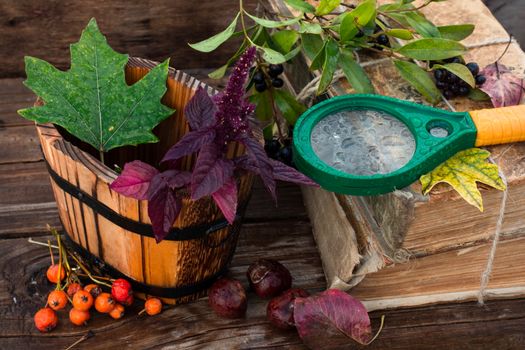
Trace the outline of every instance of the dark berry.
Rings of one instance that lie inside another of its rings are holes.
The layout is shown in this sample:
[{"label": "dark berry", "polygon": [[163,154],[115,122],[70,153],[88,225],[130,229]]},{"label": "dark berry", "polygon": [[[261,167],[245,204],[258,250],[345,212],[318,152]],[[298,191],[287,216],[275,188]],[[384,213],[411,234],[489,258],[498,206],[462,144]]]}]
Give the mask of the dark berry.
[{"label": "dark berry", "polygon": [[479,71],[479,67],[477,63],[473,62],[469,62],[471,63],[466,64],[466,66],[472,74],[474,76],[478,75]]},{"label": "dark berry", "polygon": [[455,95],[458,94],[458,93],[460,89],[460,86],[457,82],[456,84],[452,84],[450,87],[450,89]]},{"label": "dark berry", "polygon": [[444,62],[449,63],[464,63],[463,59],[459,56],[455,56],[457,57],[454,57],[444,60]]},{"label": "dark berry", "polygon": [[444,81],[445,76],[446,78],[445,70],[441,69],[436,69],[438,70],[434,71],[434,76],[437,82],[438,81]]},{"label": "dark berry", "polygon": [[253,78],[253,82],[257,84],[258,83],[263,83],[265,82],[265,78],[263,73],[261,71],[257,71],[254,75]]},{"label": "dark berry", "polygon": [[465,86],[460,86],[458,93],[458,95],[463,96],[465,96],[469,94],[470,90],[470,88]]},{"label": "dark berry", "polygon": [[267,86],[265,82],[264,81],[260,83],[256,83],[254,84],[256,91],[260,92],[264,92],[266,90]]},{"label": "dark berry", "polygon": [[268,70],[269,75],[272,77],[276,77],[284,72],[284,68],[282,64],[270,64]]},{"label": "dark berry", "polygon": [[275,139],[267,141],[266,140],[265,146],[265,150],[269,157],[270,156],[272,158],[276,158],[277,154],[279,151],[281,147],[281,145],[279,141]]},{"label": "dark berry", "polygon": [[388,46],[389,44],[389,40],[387,36],[388,35],[382,34],[378,36],[376,42],[377,40],[377,43],[384,46]]},{"label": "dark berry", "polygon": [[450,73],[447,78],[447,81],[450,83],[458,83],[460,81],[459,76],[458,78],[455,74],[451,73]]},{"label": "dark berry", "polygon": [[282,162],[288,165],[289,165],[292,163],[293,159],[292,149],[290,145],[283,147],[279,152],[278,157]]},{"label": "dark berry", "polygon": [[436,83],[436,87],[438,87],[440,89],[444,89],[448,87],[448,84],[446,82],[442,81],[437,81]]},{"label": "dark berry", "polygon": [[272,81],[272,86],[276,88],[280,88],[284,85],[284,81],[282,79],[278,78],[273,78]]},{"label": "dark berry", "polygon": [[486,77],[483,75],[477,75],[475,79],[476,83],[476,85],[480,85],[479,86],[483,85],[486,81]]},{"label": "dark berry", "polygon": [[284,292],[270,301],[267,306],[267,318],[270,323],[279,328],[284,329],[292,329],[295,327],[294,316],[294,300],[298,297],[304,298],[309,296],[308,292],[302,289],[296,288],[289,289]]},{"label": "dark berry", "polygon": [[383,30],[382,29],[380,26],[376,25],[374,29],[374,33],[377,33]]},{"label": "dark berry", "polygon": [[360,28],[358,32],[355,36],[356,38],[360,38],[364,36],[364,33]]},{"label": "dark berry", "polygon": [[443,94],[445,98],[450,99],[454,97],[454,93],[450,90],[448,90],[448,89],[444,91]]}]

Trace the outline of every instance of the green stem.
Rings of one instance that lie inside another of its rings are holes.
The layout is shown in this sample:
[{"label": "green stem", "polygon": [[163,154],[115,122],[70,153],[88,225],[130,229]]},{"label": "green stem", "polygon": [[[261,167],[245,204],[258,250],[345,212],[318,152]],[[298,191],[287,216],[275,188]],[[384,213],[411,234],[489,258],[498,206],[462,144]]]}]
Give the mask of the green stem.
[{"label": "green stem", "polygon": [[243,7],[243,0],[239,0],[239,10],[241,19],[241,23],[242,29],[244,33],[246,39],[251,45],[256,46],[257,46],[250,38],[248,35],[245,23],[244,18],[245,11]]},{"label": "green stem", "polygon": [[104,152],[101,150],[99,150],[99,155],[101,163],[105,164],[104,163]]},{"label": "green stem", "polygon": [[391,13],[397,13],[404,12],[417,11],[427,6],[434,1],[432,0],[427,0],[427,2],[421,5],[416,8],[410,9],[401,9],[389,11],[387,12]]}]

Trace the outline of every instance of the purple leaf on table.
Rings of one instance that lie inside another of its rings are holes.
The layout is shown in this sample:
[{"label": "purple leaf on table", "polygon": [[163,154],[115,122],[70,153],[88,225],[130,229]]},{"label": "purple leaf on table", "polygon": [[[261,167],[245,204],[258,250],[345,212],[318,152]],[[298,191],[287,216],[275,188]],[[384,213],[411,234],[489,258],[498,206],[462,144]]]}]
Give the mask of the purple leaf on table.
[{"label": "purple leaf on table", "polygon": [[224,216],[231,225],[234,222],[236,215],[238,201],[237,194],[237,186],[236,181],[234,177],[230,177],[230,179],[218,190],[211,195],[213,199],[222,212]]},{"label": "purple leaf on table", "polygon": [[311,349],[333,349],[348,348],[352,339],[361,344],[367,344],[371,339],[371,328],[370,319],[366,309],[362,303],[348,294],[336,289],[330,289],[315,295],[304,298],[297,297],[294,301],[294,321],[299,334],[304,343]]},{"label": "purple leaf on table", "polygon": [[500,107],[516,105],[520,104],[523,97],[523,93],[525,88],[525,83],[523,79],[513,74],[509,68],[502,64],[496,62],[485,67],[480,73],[480,75],[484,75],[486,79],[485,83],[479,88],[485,93],[490,96],[492,103],[494,107]]},{"label": "purple leaf on table", "polygon": [[184,111],[184,114],[192,130],[197,130],[203,128],[210,127],[216,123],[216,119],[215,115],[217,111],[217,108],[211,97],[208,94],[206,90],[199,86],[195,94],[192,98],[188,103]]},{"label": "purple leaf on table", "polygon": [[110,188],[115,191],[125,196],[140,200],[145,200],[147,197],[147,192],[153,177],[157,175],[159,171],[153,167],[141,161],[136,160],[125,164],[122,173],[111,183]]}]

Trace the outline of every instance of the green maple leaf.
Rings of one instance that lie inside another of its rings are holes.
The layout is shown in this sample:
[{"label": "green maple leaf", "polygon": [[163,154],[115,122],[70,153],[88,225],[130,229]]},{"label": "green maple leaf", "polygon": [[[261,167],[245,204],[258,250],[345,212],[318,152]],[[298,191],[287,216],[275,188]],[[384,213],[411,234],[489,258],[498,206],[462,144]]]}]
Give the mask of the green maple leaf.
[{"label": "green maple leaf", "polygon": [[77,43],[71,45],[71,67],[69,71],[60,71],[47,62],[33,57],[25,57],[27,80],[23,83],[36,93],[44,102],[43,106],[19,110],[19,114],[28,119],[41,123],[53,123],[61,126],[78,138],[90,144],[101,152],[125,145],[136,145],[142,143],[158,142],[157,138],[151,131],[157,124],[175,112],[159,102],[166,91],[166,82],[168,71],[168,59],[152,69],[144,78],[129,87],[125,80],[125,67],[129,55],[116,53],[107,43],[106,38],[100,33],[95,19],[91,19]]}]

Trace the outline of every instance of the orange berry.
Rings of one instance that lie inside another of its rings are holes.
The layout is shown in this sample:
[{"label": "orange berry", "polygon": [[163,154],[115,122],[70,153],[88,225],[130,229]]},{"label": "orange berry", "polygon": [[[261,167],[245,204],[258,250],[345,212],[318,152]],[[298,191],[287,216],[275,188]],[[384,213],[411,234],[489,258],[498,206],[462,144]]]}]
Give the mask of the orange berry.
[{"label": "orange berry", "polygon": [[160,299],[156,298],[150,298],[146,300],[145,305],[145,309],[147,314],[151,316],[155,315],[160,313],[162,309],[162,303]]},{"label": "orange berry", "polygon": [[102,292],[102,290],[100,286],[96,284],[89,284],[84,287],[84,290],[89,292],[95,300]]},{"label": "orange berry", "polygon": [[119,319],[123,317],[125,313],[125,309],[123,305],[117,303],[113,309],[109,312],[109,315],[114,319]]},{"label": "orange berry", "polygon": [[57,311],[64,308],[67,304],[68,300],[67,298],[67,294],[62,290],[54,290],[48,295],[47,302],[50,308],[56,311]]},{"label": "orange berry", "polygon": [[55,328],[58,322],[58,318],[55,312],[51,309],[46,307],[39,310],[34,316],[34,320],[36,328],[41,332],[48,332]]},{"label": "orange berry", "polygon": [[[59,272],[59,265],[57,264],[52,264],[48,269],[46,273],[48,280],[53,283],[57,283],[58,282]],[[65,272],[65,268],[61,265],[60,272],[60,280],[64,279],[66,274]]]},{"label": "orange berry", "polygon": [[69,297],[73,297],[73,295],[78,291],[83,289],[79,283],[71,283],[70,285],[69,283],[67,290],[67,294]]},{"label": "orange berry", "polygon": [[73,307],[81,311],[86,311],[90,309],[90,308],[93,304],[93,299],[92,295],[88,292],[84,290],[79,290],[74,294],[72,302],[73,303]]},{"label": "orange berry", "polygon": [[75,325],[80,326],[87,325],[87,321],[90,319],[90,315],[89,311],[84,311],[76,309],[77,308],[72,308],[69,313],[69,318],[71,322]]},{"label": "orange berry", "polygon": [[98,312],[103,313],[107,313],[111,312],[114,308],[116,304],[111,295],[111,294],[103,292],[95,300],[95,308]]}]

